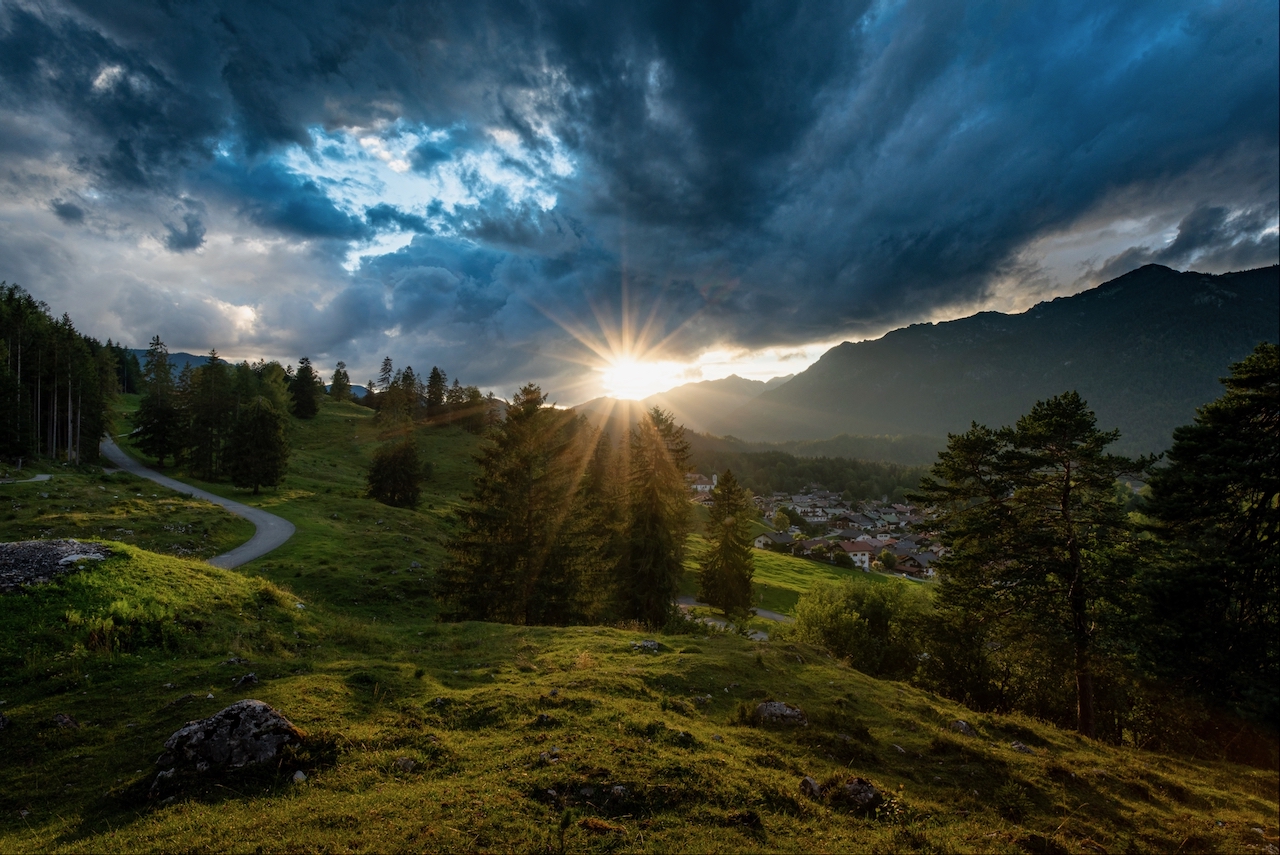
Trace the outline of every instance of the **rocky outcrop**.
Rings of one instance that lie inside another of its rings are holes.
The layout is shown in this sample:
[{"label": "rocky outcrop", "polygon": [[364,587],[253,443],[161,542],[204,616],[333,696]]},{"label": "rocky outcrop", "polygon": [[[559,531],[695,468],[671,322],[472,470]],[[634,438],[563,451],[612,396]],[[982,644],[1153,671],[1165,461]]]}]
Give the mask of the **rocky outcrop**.
[{"label": "rocky outcrop", "polygon": [[82,560],[103,560],[112,553],[103,545],[92,543],[85,543],[72,539],[60,540],[37,540],[0,543],[0,593],[7,593],[24,587],[48,583],[58,576],[75,571]]},{"label": "rocky outcrop", "polygon": [[768,724],[778,724],[798,726],[807,726],[808,722],[807,717],[801,709],[791,704],[778,701],[768,701],[757,705],[754,716],[758,722]]},{"label": "rocky outcrop", "polygon": [[286,718],[264,702],[247,699],[235,703],[206,719],[190,722],[170,736],[164,744],[166,751],[155,763],[164,770],[157,777],[153,791],[179,772],[202,774],[232,770],[276,759],[286,745],[302,743],[306,736]]}]

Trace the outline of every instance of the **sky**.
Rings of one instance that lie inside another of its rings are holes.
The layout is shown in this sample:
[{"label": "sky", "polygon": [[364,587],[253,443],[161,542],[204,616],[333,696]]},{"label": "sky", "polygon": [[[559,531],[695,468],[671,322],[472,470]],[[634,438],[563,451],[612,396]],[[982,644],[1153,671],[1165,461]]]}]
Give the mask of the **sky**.
[{"label": "sky", "polygon": [[1150,262],[1215,273],[1277,264],[1280,197],[1280,4],[1261,2],[992,3],[916,2],[638,3],[528,2],[82,2],[0,0],[0,279],[19,284],[89,334],[143,348],[157,334],[171,349],[292,362],[305,355],[326,372],[343,359],[357,383],[374,376],[383,357],[505,395],[532,381],[566,405],[609,392],[631,396],[732,373],[759,379],[801,371],[833,344],[985,310],[1022,311],[1039,301],[1080,291]]}]

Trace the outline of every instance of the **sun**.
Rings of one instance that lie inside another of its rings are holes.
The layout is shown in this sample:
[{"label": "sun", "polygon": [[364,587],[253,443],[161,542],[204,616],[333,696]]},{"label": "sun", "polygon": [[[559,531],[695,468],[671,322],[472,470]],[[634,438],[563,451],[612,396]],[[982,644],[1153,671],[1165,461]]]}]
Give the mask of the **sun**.
[{"label": "sun", "polygon": [[627,400],[639,400],[674,387],[685,381],[688,366],[676,362],[639,360],[629,357],[618,357],[608,361],[607,365],[599,369],[601,373],[601,384],[608,397]]}]

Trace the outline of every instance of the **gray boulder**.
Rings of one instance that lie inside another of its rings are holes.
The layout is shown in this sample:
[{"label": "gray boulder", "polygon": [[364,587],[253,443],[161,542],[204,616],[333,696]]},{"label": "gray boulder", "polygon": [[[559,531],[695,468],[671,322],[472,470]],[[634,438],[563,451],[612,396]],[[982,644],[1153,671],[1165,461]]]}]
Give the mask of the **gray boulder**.
[{"label": "gray boulder", "polygon": [[755,711],[755,717],[760,723],[808,726],[807,717],[801,709],[788,703],[777,701],[768,701],[758,705]]},{"label": "gray boulder", "polygon": [[858,810],[865,811],[873,810],[883,802],[883,797],[876,787],[864,778],[855,777],[840,785],[839,792],[842,801]]},{"label": "gray boulder", "polygon": [[256,700],[247,699],[235,703],[208,718],[188,723],[168,738],[164,744],[166,751],[157,761],[157,765],[172,771],[179,769],[192,770],[198,773],[235,769],[275,759],[286,745],[302,743],[306,735],[266,703]]},{"label": "gray boulder", "polygon": [[949,726],[951,730],[965,736],[974,737],[978,735],[972,726],[964,720],[958,719],[953,722]]}]

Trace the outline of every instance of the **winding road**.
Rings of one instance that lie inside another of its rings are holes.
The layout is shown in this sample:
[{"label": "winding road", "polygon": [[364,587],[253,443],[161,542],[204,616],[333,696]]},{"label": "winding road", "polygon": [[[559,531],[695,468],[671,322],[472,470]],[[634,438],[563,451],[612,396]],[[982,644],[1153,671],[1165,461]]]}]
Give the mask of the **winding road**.
[{"label": "winding road", "polygon": [[172,490],[219,505],[231,513],[249,520],[256,526],[256,532],[250,540],[229,552],[208,559],[208,563],[226,569],[233,568],[263,556],[286,542],[295,533],[295,526],[286,520],[263,510],[224,498],[160,474],[130,457],[109,438],[104,438],[100,445],[101,454],[118,467],[135,475],[152,481]]}]

